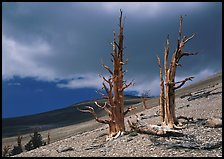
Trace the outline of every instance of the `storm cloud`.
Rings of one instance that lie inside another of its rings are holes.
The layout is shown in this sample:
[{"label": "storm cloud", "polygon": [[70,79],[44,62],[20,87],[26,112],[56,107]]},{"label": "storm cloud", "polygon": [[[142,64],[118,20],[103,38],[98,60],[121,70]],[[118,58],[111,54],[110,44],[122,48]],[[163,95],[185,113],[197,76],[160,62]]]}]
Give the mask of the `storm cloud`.
[{"label": "storm cloud", "polygon": [[[164,48],[164,41],[169,33],[171,46],[170,53],[171,55],[176,48],[179,25],[179,16],[183,14],[183,34],[189,36],[196,32],[196,35],[190,42],[186,44],[185,51],[199,52],[199,55],[183,58],[181,62],[182,67],[177,69],[177,80],[192,75],[196,77],[194,81],[196,81],[221,70],[222,60],[222,41],[221,37],[222,33],[222,2],[209,3],[201,2],[174,2],[114,2],[101,2],[45,3],[35,3],[3,2],[2,31],[2,40],[3,48],[2,55],[3,67],[2,71],[3,80],[8,80],[15,76],[24,77],[32,77],[38,80],[49,81],[54,81],[59,88],[67,88],[74,89],[83,87],[96,88],[101,88],[101,81],[97,74],[107,75],[107,72],[101,66],[102,63],[111,66],[110,57],[112,50],[113,30],[118,31],[118,26],[119,10],[122,9],[125,17],[124,24],[124,32],[125,58],[128,58],[129,63],[125,68],[129,69],[125,78],[129,81],[135,80],[136,85],[129,90],[141,92],[147,89],[151,89],[154,94],[158,94],[159,82],[159,70],[156,61],[156,55],[163,56]],[[62,83],[63,80],[67,81]]]}]

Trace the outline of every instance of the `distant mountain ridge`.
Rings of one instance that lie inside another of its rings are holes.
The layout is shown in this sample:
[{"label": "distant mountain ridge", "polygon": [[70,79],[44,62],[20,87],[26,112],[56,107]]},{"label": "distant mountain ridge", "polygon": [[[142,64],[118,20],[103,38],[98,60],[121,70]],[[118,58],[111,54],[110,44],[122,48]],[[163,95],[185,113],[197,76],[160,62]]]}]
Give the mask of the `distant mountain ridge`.
[{"label": "distant mountain ridge", "polygon": [[[74,124],[86,121],[93,119],[91,115],[88,113],[83,113],[76,109],[77,105],[80,109],[81,108],[88,105],[94,107],[95,110],[98,115],[101,116],[105,115],[105,112],[99,108],[95,106],[94,101],[96,100],[87,100],[89,101],[84,101],[67,107],[45,112],[32,115],[18,117],[10,118],[6,118],[2,120],[2,136],[5,137],[13,136],[17,134],[22,134],[32,132],[34,128],[37,128],[42,131],[42,130],[46,130],[52,128],[60,127]],[[141,102],[141,98],[137,96],[134,96],[129,95],[125,96],[125,106],[129,106]],[[106,100],[102,99],[96,101],[100,102],[104,102]]]}]

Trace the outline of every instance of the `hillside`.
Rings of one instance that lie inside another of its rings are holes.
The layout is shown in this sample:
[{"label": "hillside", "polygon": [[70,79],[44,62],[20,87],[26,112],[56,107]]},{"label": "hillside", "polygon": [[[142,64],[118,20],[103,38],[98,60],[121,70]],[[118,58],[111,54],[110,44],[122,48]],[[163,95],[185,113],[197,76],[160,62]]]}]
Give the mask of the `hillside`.
[{"label": "hillside", "polygon": [[[108,126],[103,124],[97,124],[94,120],[52,130],[50,132],[54,138],[58,138],[58,135],[64,134],[64,138],[50,144],[31,151],[22,153],[15,156],[20,157],[100,157],[104,156],[109,157],[178,157],[222,157],[222,127],[215,127],[211,125],[211,119],[215,117],[222,119],[222,83],[221,74],[218,74],[212,77],[188,87],[183,90],[179,90],[178,97],[176,99],[176,112],[177,116],[185,116],[192,119],[187,122],[187,127],[179,131],[180,134],[172,135],[167,137],[136,133],[126,134],[114,140],[107,142],[105,142],[106,135],[108,131]],[[140,118],[141,125],[154,124],[160,124],[159,116],[155,113],[159,110],[157,103],[157,106],[144,110],[140,111],[136,113]],[[125,118],[125,122],[127,131],[131,130],[127,124],[127,120],[136,121],[136,116],[133,114]],[[203,96],[197,96],[204,93],[201,92],[211,92]],[[194,94],[191,96],[182,96],[190,93]],[[153,104],[149,101],[156,99],[150,99],[147,103]],[[57,134],[56,131],[61,133]],[[192,98],[193,97],[199,97],[197,98]]]},{"label": "hillside", "polygon": [[[46,130],[41,132],[45,140],[49,131],[51,135],[51,141],[53,142],[73,136],[73,135],[85,132],[98,128],[103,125],[94,121],[91,115],[87,113],[81,113],[74,109],[74,105],[66,108],[53,111],[30,116],[9,119],[5,121],[3,119],[3,134],[6,136],[3,136],[2,143],[3,145],[8,144],[14,144],[15,146],[16,140],[16,135],[24,133],[23,138],[23,143],[26,143],[29,139],[29,134],[25,134],[32,132],[32,128],[36,126],[42,126],[42,130]],[[214,86],[222,83],[222,72],[210,77],[205,80],[200,81],[185,88],[178,90],[176,94],[177,98],[185,94]],[[138,108],[134,111],[127,115],[130,116],[134,113],[142,112],[143,110],[141,99],[137,97],[126,98],[126,106],[134,104]],[[147,107],[150,108],[158,106],[158,98],[151,98],[147,100]],[[91,105],[93,104],[91,100],[90,101],[77,104],[75,105],[80,107],[86,105],[86,104]],[[101,116],[105,115],[98,110],[98,114]],[[12,127],[14,123],[15,127]],[[52,124],[52,127],[49,125]]]},{"label": "hillside", "polygon": [[[92,119],[92,116],[87,113],[83,113],[77,110],[76,107],[83,108],[81,107],[86,106],[88,105],[94,107],[97,113],[101,116],[105,115],[105,112],[95,106],[94,101],[90,100],[88,101],[82,102],[72,105],[68,107],[51,111],[33,115],[25,116],[20,117],[3,119],[2,124],[2,136],[5,137],[9,137],[14,136],[18,134],[32,133],[34,128],[38,128],[41,131],[50,129],[55,128],[71,125],[87,121]],[[125,105],[126,107],[141,102],[141,98],[132,96],[128,96],[126,97],[125,98]],[[98,100],[98,102],[102,102],[105,100]]]}]

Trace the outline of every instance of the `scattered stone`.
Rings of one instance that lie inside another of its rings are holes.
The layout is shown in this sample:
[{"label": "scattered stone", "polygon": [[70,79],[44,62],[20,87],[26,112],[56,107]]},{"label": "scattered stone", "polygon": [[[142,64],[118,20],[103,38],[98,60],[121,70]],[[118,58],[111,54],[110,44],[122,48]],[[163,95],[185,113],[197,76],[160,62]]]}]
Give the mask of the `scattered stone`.
[{"label": "scattered stone", "polygon": [[144,116],[146,114],[142,113],[141,112],[140,116]]},{"label": "scattered stone", "polygon": [[211,127],[217,128],[218,127],[222,127],[222,119],[218,118],[216,118],[212,117],[214,118],[209,118],[207,121],[208,126]]},{"label": "scattered stone", "polygon": [[133,140],[133,138],[128,138],[127,141],[128,142]]},{"label": "scattered stone", "polygon": [[[166,157],[222,157],[222,128],[216,128],[208,126],[208,123],[211,117],[220,119],[222,112],[222,97],[221,88],[222,82],[218,90],[210,94],[212,98],[197,98],[197,100],[187,101],[187,97],[183,99],[176,98],[176,116],[186,116],[190,119],[192,116],[192,120],[179,119],[184,122],[188,123],[188,127],[179,131],[182,133],[179,135],[159,136],[136,133],[130,134],[130,127],[128,126],[127,119],[128,121],[130,116],[133,123],[137,120],[135,114],[128,116],[125,120],[126,135],[121,136],[114,140],[105,143],[106,133],[108,133],[108,125],[103,125],[93,130],[86,129],[86,131],[75,134],[70,138],[59,140],[50,144],[15,156],[16,157],[71,157],[121,157],[153,157],[151,156]],[[160,120],[158,116],[155,116],[155,113],[158,109],[158,107],[152,107],[141,112],[137,112],[139,116],[139,122],[146,126],[154,124],[158,126]],[[205,88],[204,91],[208,91],[215,88]],[[66,149],[70,151],[62,151],[63,146]],[[198,92],[197,96],[203,92]],[[69,147],[74,149],[73,151],[68,148]],[[140,118],[145,117],[144,121]],[[58,153],[57,149],[62,153]],[[201,88],[196,90],[202,90]],[[60,147],[60,151],[58,147]]]},{"label": "scattered stone", "polygon": [[75,149],[71,147],[65,147],[67,146],[63,147],[59,147],[57,150],[58,153],[69,151],[73,151]]},{"label": "scattered stone", "polygon": [[128,135],[130,137],[139,135],[138,134],[138,133],[134,131],[132,132]]}]

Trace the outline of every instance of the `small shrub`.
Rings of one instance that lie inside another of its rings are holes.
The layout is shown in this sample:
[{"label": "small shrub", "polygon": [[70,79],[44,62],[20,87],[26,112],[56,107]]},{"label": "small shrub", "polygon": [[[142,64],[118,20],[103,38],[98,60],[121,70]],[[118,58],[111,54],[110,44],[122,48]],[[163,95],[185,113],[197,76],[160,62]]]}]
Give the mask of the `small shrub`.
[{"label": "small shrub", "polygon": [[23,152],[22,148],[19,146],[14,146],[13,150],[10,152],[10,156],[13,156],[19,154]]},{"label": "small shrub", "polygon": [[40,135],[36,130],[33,135],[30,135],[31,138],[29,142],[25,145],[25,149],[28,151],[35,149],[42,146],[46,145],[46,141],[45,143],[42,139],[41,133]]},{"label": "small shrub", "polygon": [[50,144],[50,133],[48,132],[47,140],[47,144]]},{"label": "small shrub", "polygon": [[2,157],[8,157],[9,155],[9,151],[11,147],[10,145],[5,145],[3,148]]},{"label": "small shrub", "polygon": [[18,136],[17,138],[17,142],[18,146],[14,146],[13,150],[10,152],[10,156],[16,155],[22,153],[23,151],[21,142],[22,138],[22,136]]}]

